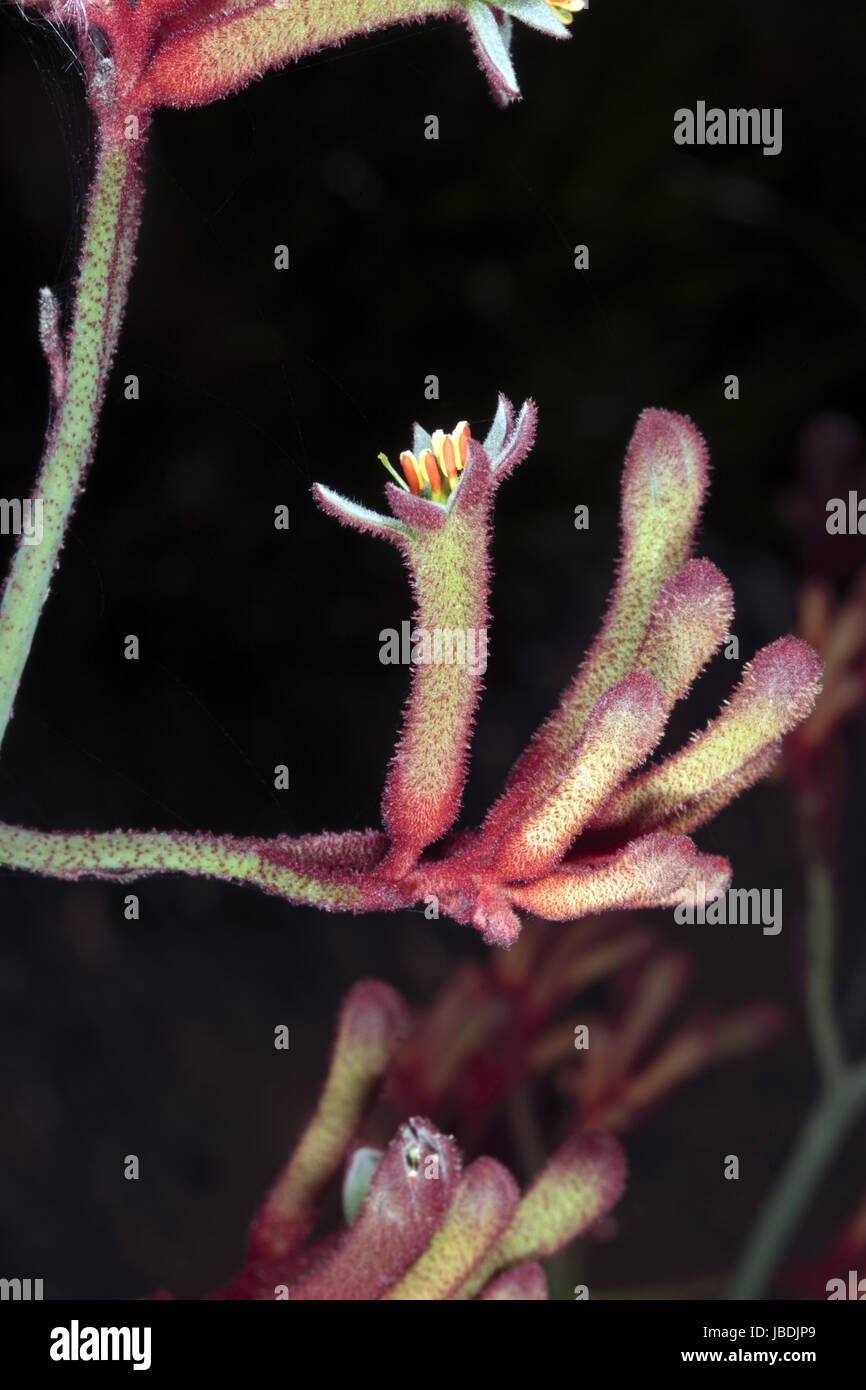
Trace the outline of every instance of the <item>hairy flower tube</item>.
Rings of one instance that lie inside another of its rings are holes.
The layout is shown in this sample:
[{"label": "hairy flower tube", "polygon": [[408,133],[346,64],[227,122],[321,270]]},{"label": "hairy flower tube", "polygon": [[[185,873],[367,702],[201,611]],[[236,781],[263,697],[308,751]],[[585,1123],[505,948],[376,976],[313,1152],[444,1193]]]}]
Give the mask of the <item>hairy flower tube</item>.
[{"label": "hairy flower tube", "polygon": [[[480,931],[486,942],[508,947],[520,933],[519,909],[556,921],[608,910],[676,906],[702,882],[708,897],[727,888],[732,871],[725,857],[700,853],[690,835],[771,769],[785,735],[811,712],[819,689],[820,663],[811,646],[793,636],[779,639],[755,654],[721,713],[674,754],[647,765],[672,712],[730,629],[733,596],[714,564],[690,556],[708,477],[704,441],[687,418],[662,410],[647,410],[640,417],[627,453],[622,486],[622,548],[618,575],[602,629],[556,710],[534,735],[481,828],[452,834],[467,776],[469,743],[482,687],[482,665],[459,656],[488,627],[489,537],[494,499],[500,484],[529,453],[536,430],[536,407],[527,401],[518,413],[503,396],[483,444],[463,430],[457,442],[466,459],[454,486],[442,502],[406,486],[386,483],[390,514],[376,512],[317,484],[314,491],[321,508],[348,526],[395,545],[409,570],[419,632],[449,634],[450,646],[412,663],[410,694],[382,797],[383,830],[264,839],[217,835],[126,831],[72,834],[0,826],[0,862],[63,878],[136,878],[147,874],[178,872],[249,883],[285,898],[335,911],[401,910],[422,902]],[[412,456],[444,454],[444,440],[417,429]]]},{"label": "hairy flower tube", "polygon": [[503,0],[494,7],[488,0],[284,0],[28,0],[53,23],[72,28],[85,70],[90,101],[105,125],[118,138],[129,135],[128,118],[141,119],[160,106],[191,107],[203,105],[238,90],[268,71],[322,49],[397,23],[406,24],[439,17],[457,18],[468,26],[478,57],[498,100],[505,103],[521,95],[510,57],[510,16],[557,38],[568,37],[565,27],[582,4],[579,0],[552,5],[546,0]]},{"label": "hairy flower tube", "polygon": [[[243,1267],[227,1285],[209,1297],[226,1300],[357,1301],[546,1300],[547,1284],[540,1261],[563,1248],[613,1209],[626,1183],[625,1155],[614,1137],[600,1132],[568,1139],[550,1158],[523,1196],[509,1170],[490,1157],[480,1157],[464,1168],[455,1140],[418,1116],[402,1123],[385,1151],[359,1141],[361,1131],[384,1074],[409,1025],[409,1013],[403,999],[385,983],[367,979],[355,984],[342,1005],[329,1072],[316,1112],[251,1225]],[[321,1201],[342,1174],[344,1227],[310,1243]]]}]

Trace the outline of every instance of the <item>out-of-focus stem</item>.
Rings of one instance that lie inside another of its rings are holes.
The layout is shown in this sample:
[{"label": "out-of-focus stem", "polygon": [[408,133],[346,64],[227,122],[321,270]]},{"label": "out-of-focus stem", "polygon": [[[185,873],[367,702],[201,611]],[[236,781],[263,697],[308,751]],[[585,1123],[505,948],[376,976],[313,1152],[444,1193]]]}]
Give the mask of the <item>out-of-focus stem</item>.
[{"label": "out-of-focus stem", "polygon": [[762,1297],[814,1193],[848,1131],[866,1104],[866,1061],[849,1068],[836,1014],[835,975],[837,916],[831,841],[827,834],[827,816],[817,811],[825,804],[807,791],[799,799],[799,840],[806,878],[806,1019],[824,1091],[811,1110],[751,1234],[729,1288],[728,1298],[748,1300]]},{"label": "out-of-focus stem", "polygon": [[780,1174],[746,1247],[727,1294],[728,1299],[751,1300],[761,1297],[797,1225],[809,1200],[849,1129],[866,1103],[866,1063],[844,1074],[829,1087],[811,1112]]},{"label": "out-of-focus stem", "polygon": [[836,908],[832,871],[824,859],[814,856],[806,865],[807,915],[806,1011],[809,1028],[821,1077],[825,1086],[832,1086],[843,1073],[845,1066],[844,1045],[837,1025],[834,981],[835,972]]},{"label": "out-of-focus stem", "polygon": [[143,140],[110,141],[103,138],[100,142],[82,248],[79,274],[61,393],[32,500],[42,506],[41,538],[20,536],[0,607],[0,744],[5,735],[40,616],[66,534],[67,527],[93,451],[104,390],[120,326],[134,255],[140,203],[139,168]]}]

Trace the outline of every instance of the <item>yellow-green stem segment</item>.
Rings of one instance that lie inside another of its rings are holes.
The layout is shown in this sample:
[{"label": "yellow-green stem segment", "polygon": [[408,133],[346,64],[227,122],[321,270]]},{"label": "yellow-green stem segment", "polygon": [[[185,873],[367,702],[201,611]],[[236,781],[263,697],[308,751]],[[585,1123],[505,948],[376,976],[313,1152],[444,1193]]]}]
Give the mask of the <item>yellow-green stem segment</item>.
[{"label": "yellow-green stem segment", "polygon": [[180,874],[246,884],[293,901],[332,911],[352,911],[360,905],[359,888],[350,874],[336,878],[324,867],[319,876],[314,867],[299,870],[288,853],[269,855],[267,842],[254,842],[227,835],[127,831],[70,833],[41,831],[0,824],[0,864],[66,880],[89,878],[132,880],[151,875]]},{"label": "yellow-green stem segment", "polygon": [[66,532],[93,450],[104,389],[120,325],[128,281],[132,269],[139,208],[139,167],[143,140],[100,143],[81,253],[80,270],[67,351],[65,386],[48,439],[33,498],[42,502],[42,534],[38,544],[26,543],[21,535],[0,604],[0,745],[4,737]]}]

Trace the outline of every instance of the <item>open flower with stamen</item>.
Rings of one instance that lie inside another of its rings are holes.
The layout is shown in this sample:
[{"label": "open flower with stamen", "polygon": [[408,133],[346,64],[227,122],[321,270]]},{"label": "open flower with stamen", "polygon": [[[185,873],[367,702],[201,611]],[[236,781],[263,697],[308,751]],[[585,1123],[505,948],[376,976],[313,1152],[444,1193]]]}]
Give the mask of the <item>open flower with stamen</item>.
[{"label": "open flower with stamen", "polygon": [[[510,403],[501,397],[496,417],[483,445],[472,439],[465,421],[450,435],[430,435],[416,426],[413,450],[400,455],[409,482],[403,487],[388,482],[386,490],[393,518],[373,513],[319,485],[314,490],[320,506],[346,524],[395,543],[409,569],[416,606],[416,630],[422,633],[449,633],[455,646],[447,655],[460,657],[458,646],[462,638],[463,661],[418,661],[413,665],[411,698],[385,787],[383,820],[392,845],[385,872],[396,880],[414,865],[420,852],[450,829],[458,812],[466,775],[468,739],[480,695],[484,662],[477,660],[480,644],[486,648],[489,582],[489,530],[493,500],[500,483],[529,452],[535,433],[536,412],[532,402],[526,402],[515,421]],[[471,646],[476,659],[466,659]]]},{"label": "open flower with stamen", "polygon": [[649,764],[672,712],[730,630],[733,595],[716,566],[691,554],[708,478],[706,447],[690,420],[666,410],[647,410],[640,417],[626,456],[622,488],[622,552],[606,620],[575,677],[512,770],[502,794],[478,829],[455,832],[486,661],[466,659],[471,639],[486,641],[490,579],[489,540],[494,500],[500,484],[527,455],[535,438],[536,410],[529,401],[518,412],[501,396],[493,424],[481,442],[463,421],[450,435],[417,430],[400,474],[385,485],[390,514],[373,510],[317,484],[318,505],[346,525],[395,545],[409,570],[418,634],[449,636],[449,652],[420,648],[413,654],[409,696],[382,798],[383,830],[303,836],[299,839],[125,832],[71,835],[0,826],[0,861],[62,877],[136,877],[150,873],[183,872],[249,883],[288,899],[336,911],[400,910],[422,902],[479,931],[488,943],[509,946],[520,932],[519,910],[557,921],[603,911],[677,906],[703,885],[708,898],[728,887],[732,868],[723,856],[700,853],[690,835],[770,770],[786,734],[811,713],[819,689],[820,662],[811,646],[795,637],[782,637],[754,655],[722,712],[678,752]]},{"label": "open flower with stamen", "polygon": [[[507,1168],[483,1155],[464,1168],[456,1141],[419,1116],[403,1122],[384,1151],[359,1139],[386,1070],[409,1024],[405,1002],[386,984],[368,979],[355,985],[343,1003],[329,1072],[316,1112],[252,1222],[243,1267],[227,1285],[209,1297],[220,1300],[385,1301],[545,1300],[548,1286],[539,1261],[558,1252],[614,1208],[626,1183],[626,1159],[616,1139],[603,1133],[573,1136],[552,1155],[523,1196]],[[342,1176],[343,1228],[310,1242],[322,1200]]]},{"label": "open flower with stamen", "polygon": [[[708,478],[705,444],[689,421],[665,411],[646,411],[639,422],[626,459],[623,487],[623,551],[619,575],[605,623],[578,675],[511,773],[505,791],[479,830],[456,840],[444,857],[418,861],[420,852],[452,826],[465,776],[465,733],[481,687],[477,672],[457,672],[449,679],[443,668],[416,668],[404,728],[385,790],[384,819],[391,849],[367,886],[374,907],[376,880],[427,899],[432,894],[445,912],[478,928],[488,941],[507,946],[520,930],[515,907],[558,920],[601,910],[676,904],[699,879],[721,892],[731,876],[726,860],[699,854],[688,834],[769,769],[785,733],[809,713],[817,693],[819,662],[807,644],[787,637],[758,653],[722,714],[680,752],[644,771],[642,766],[659,742],[673,706],[688,690],[731,626],[732,598],[727,581],[710,562],[689,557]],[[319,489],[320,502],[344,521],[397,542],[410,567],[420,626],[486,620],[487,570],[483,558],[492,484],[527,451],[534,433],[534,411],[528,402],[512,430],[509,405],[501,400],[498,421],[481,448],[470,441],[466,474],[444,504],[388,489],[398,525]],[[430,721],[448,691],[462,717],[444,722],[444,742],[429,737]],[[474,509],[469,529],[457,530],[462,489],[471,494]],[[419,435],[411,459],[424,458],[424,440]]]},{"label": "open flower with stamen", "polygon": [[456,488],[467,461],[471,432],[467,421],[461,421],[450,435],[438,429],[429,438],[429,445],[423,443],[424,432],[417,428],[416,433],[420,441],[417,455],[409,449],[400,453],[400,464],[405,478],[405,482],[396,474],[385,454],[380,454],[380,459],[399,485],[410,491],[414,495],[438,502],[446,502]]},{"label": "open flower with stamen", "polygon": [[[50,373],[51,409],[40,471],[33,496],[44,510],[44,528],[37,548],[21,535],[0,598],[0,745],[5,737],[40,616],[49,593],[74,507],[82,490],[95,445],[99,419],[124,314],[141,213],[144,157],[151,114],[160,106],[198,107],[242,88],[267,71],[360,34],[433,17],[453,17],[466,23],[498,98],[508,101],[519,94],[508,51],[511,20],[506,11],[559,38],[566,32],[545,0],[503,0],[495,7],[483,0],[280,0],[22,0],[70,34],[78,51],[97,134],[94,168],[80,251],[75,295],[68,316],[61,313],[59,300],[47,286],[40,292],[39,337]],[[442,500],[454,490],[460,435],[445,442],[439,459],[431,440],[422,461],[415,460],[411,473],[419,494]]]}]

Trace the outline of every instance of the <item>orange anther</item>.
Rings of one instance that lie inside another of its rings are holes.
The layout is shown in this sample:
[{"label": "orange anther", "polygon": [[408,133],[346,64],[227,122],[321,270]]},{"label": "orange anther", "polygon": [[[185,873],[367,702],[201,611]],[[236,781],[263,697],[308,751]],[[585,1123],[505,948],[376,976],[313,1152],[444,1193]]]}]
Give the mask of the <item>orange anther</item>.
[{"label": "orange anther", "polygon": [[442,484],[435,457],[431,449],[424,449],[419,456],[419,470],[423,476],[423,481],[428,484],[433,495],[442,491]]},{"label": "orange anther", "polygon": [[400,463],[410,489],[413,494],[417,496],[420,492],[422,486],[417,462],[414,455],[411,451],[405,451],[400,454]]},{"label": "orange anther", "polygon": [[457,467],[454,443],[450,435],[445,435],[441,442],[440,453],[440,457],[442,468],[449,479],[456,480],[458,471]]}]

